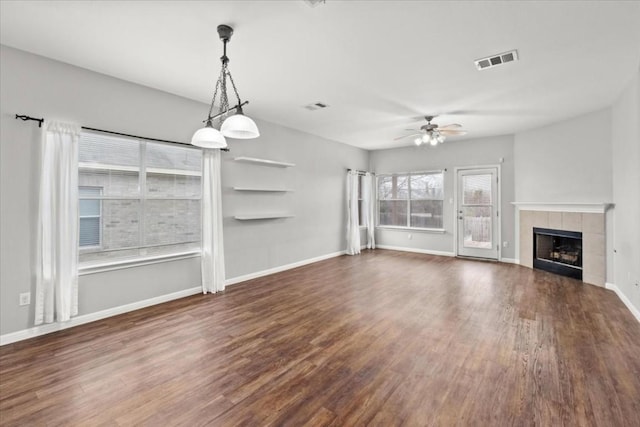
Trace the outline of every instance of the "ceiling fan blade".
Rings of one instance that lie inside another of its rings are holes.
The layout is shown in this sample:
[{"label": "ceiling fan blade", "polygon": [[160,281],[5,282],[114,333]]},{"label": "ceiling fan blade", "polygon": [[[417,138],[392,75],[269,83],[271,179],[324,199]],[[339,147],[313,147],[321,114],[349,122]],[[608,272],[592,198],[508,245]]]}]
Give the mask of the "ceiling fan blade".
[{"label": "ceiling fan blade", "polygon": [[442,135],[449,136],[454,136],[463,135],[467,134],[467,131],[454,129],[439,129],[439,131]]},{"label": "ceiling fan blade", "polygon": [[404,131],[417,132],[421,131],[418,129],[404,129]]},{"label": "ceiling fan blade", "polygon": [[439,126],[438,129],[443,130],[445,129],[460,128],[462,127],[462,125],[455,123],[451,123],[453,124],[442,125],[444,126]]},{"label": "ceiling fan blade", "polygon": [[415,133],[413,134],[407,135],[394,138],[394,142],[395,141],[402,139],[411,137],[421,135],[421,133]]}]

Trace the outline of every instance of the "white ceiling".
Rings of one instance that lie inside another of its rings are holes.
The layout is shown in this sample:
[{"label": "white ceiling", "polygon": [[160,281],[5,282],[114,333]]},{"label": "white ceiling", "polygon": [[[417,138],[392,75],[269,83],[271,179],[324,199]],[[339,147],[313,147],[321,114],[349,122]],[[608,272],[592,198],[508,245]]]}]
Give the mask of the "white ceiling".
[{"label": "white ceiling", "polygon": [[[209,104],[223,48],[215,30],[218,24],[229,24],[236,29],[228,48],[230,67],[242,97],[251,100],[245,114],[362,148],[377,149],[411,145],[411,139],[392,141],[407,128],[420,126],[419,116],[438,114],[437,123],[460,122],[470,133],[449,141],[518,132],[556,122],[610,105],[637,71],[640,57],[640,1],[494,1],[329,1],[312,9],[302,0],[277,1],[32,1],[0,2],[0,43]],[[473,60],[517,48],[521,61],[477,72]],[[308,111],[302,107],[317,100],[331,105],[326,110]]]}]

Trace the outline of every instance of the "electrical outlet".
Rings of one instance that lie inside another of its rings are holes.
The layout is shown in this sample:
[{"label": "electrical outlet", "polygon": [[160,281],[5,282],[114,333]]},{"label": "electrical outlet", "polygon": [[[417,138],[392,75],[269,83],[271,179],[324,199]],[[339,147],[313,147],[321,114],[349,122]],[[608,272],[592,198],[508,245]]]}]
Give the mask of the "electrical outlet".
[{"label": "electrical outlet", "polygon": [[27,293],[20,293],[19,296],[19,305],[21,306],[25,306],[30,304],[30,292],[25,292]]},{"label": "electrical outlet", "polygon": [[408,234],[408,236],[407,236],[410,241],[412,238],[412,234]]},{"label": "electrical outlet", "polygon": [[508,241],[504,241],[503,244],[503,248],[508,248],[509,244]]}]

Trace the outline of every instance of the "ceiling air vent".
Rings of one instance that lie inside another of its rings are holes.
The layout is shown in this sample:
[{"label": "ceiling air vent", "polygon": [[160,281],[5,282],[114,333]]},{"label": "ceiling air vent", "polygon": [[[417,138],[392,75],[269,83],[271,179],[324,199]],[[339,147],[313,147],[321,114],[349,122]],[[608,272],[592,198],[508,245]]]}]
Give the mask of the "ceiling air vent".
[{"label": "ceiling air vent", "polygon": [[320,109],[326,108],[329,106],[328,105],[322,102],[318,102],[310,104],[304,106],[304,108],[309,109],[307,110],[314,111]]},{"label": "ceiling air vent", "polygon": [[479,59],[474,61],[477,69],[482,70],[518,60],[518,54],[516,49],[511,51],[488,57]]}]

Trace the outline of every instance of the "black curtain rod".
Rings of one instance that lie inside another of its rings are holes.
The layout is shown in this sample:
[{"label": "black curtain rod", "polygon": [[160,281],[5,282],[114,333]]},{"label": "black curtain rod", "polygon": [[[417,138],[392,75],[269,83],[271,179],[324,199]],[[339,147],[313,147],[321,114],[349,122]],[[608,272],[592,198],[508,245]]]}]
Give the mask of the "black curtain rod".
[{"label": "black curtain rod", "polygon": [[371,173],[369,174],[375,175],[375,173],[371,172],[364,171],[353,169],[347,169],[348,172],[353,171],[360,175],[365,175],[367,173]]},{"label": "black curtain rod", "polygon": [[[180,145],[193,146],[189,143],[153,138],[134,135],[118,132],[100,129],[90,127],[82,126],[81,129],[104,133],[122,136],[159,142],[171,143]],[[25,115],[20,115],[16,114],[14,119],[19,119],[23,121],[37,121],[40,128],[44,120],[43,118],[36,118]],[[221,151],[230,151],[229,148],[222,148]]]}]

